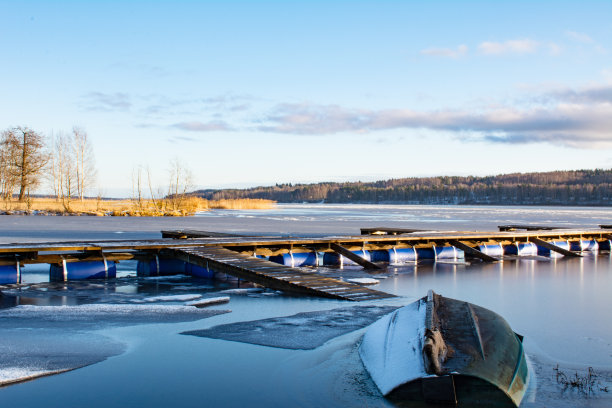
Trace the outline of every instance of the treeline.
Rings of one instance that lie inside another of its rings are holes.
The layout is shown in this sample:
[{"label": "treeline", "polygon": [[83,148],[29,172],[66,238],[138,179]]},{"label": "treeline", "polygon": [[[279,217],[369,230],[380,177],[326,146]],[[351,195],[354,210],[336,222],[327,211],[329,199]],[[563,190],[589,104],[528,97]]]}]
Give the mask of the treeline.
[{"label": "treeline", "polygon": [[481,177],[470,176],[464,177],[449,177],[405,178],[363,183],[361,182],[301,184],[278,184],[274,186],[245,189],[199,190],[192,194],[211,200],[252,198],[273,200],[286,203],[305,202],[348,203],[447,204],[527,205],[574,205],[605,206],[612,205],[612,170],[597,169],[593,170],[560,171],[537,173],[518,173]]}]

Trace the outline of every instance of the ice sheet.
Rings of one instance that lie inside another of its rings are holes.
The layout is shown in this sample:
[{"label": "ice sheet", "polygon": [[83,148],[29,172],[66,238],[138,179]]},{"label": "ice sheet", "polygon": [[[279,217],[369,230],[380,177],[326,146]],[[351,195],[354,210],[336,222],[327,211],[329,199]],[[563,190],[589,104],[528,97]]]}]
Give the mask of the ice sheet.
[{"label": "ice sheet", "polygon": [[0,338],[0,385],[3,385],[70,370],[96,363],[123,352],[127,346],[101,334],[99,330],[111,327],[128,326],[139,324],[165,323],[197,320],[229,312],[224,310],[205,310],[183,305],[129,305],[91,304],[78,306],[43,306],[23,305],[0,310],[0,326],[2,330]]},{"label": "ice sheet", "polygon": [[183,302],[198,299],[203,296],[199,294],[185,294],[183,295],[173,295],[159,296],[147,297],[141,300],[144,302]]},{"label": "ice sheet", "polygon": [[183,334],[242,342],[273,347],[293,349],[313,349],[318,347],[333,338],[367,326],[380,317],[398,308],[394,306],[355,306],[322,311],[300,313],[290,316],[220,325],[208,329],[183,332]]}]

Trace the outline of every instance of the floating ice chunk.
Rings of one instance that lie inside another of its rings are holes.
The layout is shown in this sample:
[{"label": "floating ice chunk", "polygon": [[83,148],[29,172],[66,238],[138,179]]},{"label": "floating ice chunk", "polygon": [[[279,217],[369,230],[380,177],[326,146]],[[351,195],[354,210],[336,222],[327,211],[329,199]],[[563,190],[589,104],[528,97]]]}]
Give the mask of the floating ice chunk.
[{"label": "floating ice chunk", "polygon": [[242,295],[252,293],[258,293],[263,292],[264,288],[236,288],[234,289],[229,289],[221,291],[218,293],[236,294],[240,294]]},{"label": "floating ice chunk", "polygon": [[375,279],[371,278],[350,278],[345,280],[348,282],[358,284],[367,285],[371,285],[380,283],[380,280]]},{"label": "floating ice chunk", "polygon": [[362,328],[370,324],[380,317],[396,309],[396,306],[355,306],[321,311],[300,313],[290,316],[235,323],[216,326],[209,329],[189,331],[182,334],[241,342],[267,346],[291,349],[313,349],[322,345],[327,341],[333,338]]},{"label": "floating ice chunk", "polygon": [[230,302],[230,297],[228,296],[223,296],[219,297],[215,297],[202,299],[184,304],[187,306],[204,307],[216,304],[226,303]]},{"label": "floating ice chunk", "polygon": [[127,304],[89,304],[77,306],[46,306],[22,305],[11,308],[0,310],[0,326],[4,328],[35,327],[57,327],[64,326],[71,329],[86,328],[101,328],[105,326],[130,325],[146,323],[159,323],[197,320],[228,312],[221,310],[203,310],[183,305]]},{"label": "floating ice chunk", "polygon": [[364,336],[359,352],[365,367],[384,396],[398,386],[407,382],[427,375],[424,366],[422,354],[422,344],[424,336],[426,301],[420,300],[399,309],[375,322],[368,330]]},{"label": "floating ice chunk", "polygon": [[154,280],[179,280],[183,279],[190,278],[190,276],[181,274],[177,275],[171,275],[155,276],[139,277],[139,279]]},{"label": "floating ice chunk", "polygon": [[3,367],[0,371],[0,386],[8,385],[13,383],[25,381],[48,375],[61,373],[69,370],[70,369],[55,370],[53,371],[37,369],[33,369],[21,367]]},{"label": "floating ice chunk", "polygon": [[207,290],[214,289],[215,287],[211,285],[186,285],[184,286],[176,286],[172,287],[172,290],[178,290],[176,291],[186,290],[190,291],[195,290]]},{"label": "floating ice chunk", "polygon": [[199,294],[185,294],[183,295],[171,295],[161,296],[147,297],[141,300],[148,302],[170,302],[174,301],[181,302],[198,299],[203,296]]}]

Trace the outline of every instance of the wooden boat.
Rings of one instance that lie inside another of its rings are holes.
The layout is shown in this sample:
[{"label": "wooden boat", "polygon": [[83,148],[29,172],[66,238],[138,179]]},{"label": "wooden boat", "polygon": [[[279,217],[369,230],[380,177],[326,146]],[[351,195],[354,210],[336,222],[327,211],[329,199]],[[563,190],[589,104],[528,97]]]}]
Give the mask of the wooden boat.
[{"label": "wooden boat", "polygon": [[359,352],[365,367],[382,393],[399,406],[406,407],[456,406],[463,407],[518,407],[526,390],[529,375],[521,337],[515,333],[501,316],[489,310],[466,302],[444,297],[429,291],[427,296],[384,317],[372,325],[364,336]]}]

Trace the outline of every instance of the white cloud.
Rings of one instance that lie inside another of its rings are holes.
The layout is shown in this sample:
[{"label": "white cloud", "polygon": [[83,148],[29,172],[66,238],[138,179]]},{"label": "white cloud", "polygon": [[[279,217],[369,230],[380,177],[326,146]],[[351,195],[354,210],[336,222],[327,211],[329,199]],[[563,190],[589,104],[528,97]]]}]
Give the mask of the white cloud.
[{"label": "white cloud", "polygon": [[182,122],[172,125],[172,127],[182,130],[198,132],[226,131],[229,131],[233,129],[224,121],[211,121],[207,122],[193,121],[187,122]]},{"label": "white cloud", "polygon": [[422,55],[443,57],[456,58],[462,57],[468,53],[468,47],[463,44],[454,49],[450,48],[430,48],[419,51]]},{"label": "white cloud", "polygon": [[128,94],[119,92],[115,93],[91,92],[82,96],[85,102],[85,106],[86,110],[107,112],[116,111],[127,111],[131,108],[132,104],[130,96]]},{"label": "white cloud", "polygon": [[417,129],[421,128],[452,132],[463,135],[467,132],[473,135],[472,139],[482,140],[498,143],[527,143],[540,142],[584,148],[612,148],[612,86],[602,86],[578,90],[563,89],[541,95],[539,99],[546,100],[545,104],[533,106],[532,100],[526,102],[527,107],[523,109],[505,106],[485,107],[478,112],[462,110],[417,111],[408,109],[372,110],[343,108],[337,105],[281,104],[267,117],[265,124],[259,127],[259,131],[292,134],[319,135],[345,132],[364,133],[395,129]]},{"label": "white cloud", "polygon": [[553,43],[548,43],[547,46],[549,55],[554,56],[560,55],[562,53],[563,49],[559,44]]},{"label": "white cloud", "polygon": [[565,35],[572,40],[582,43],[593,43],[594,41],[590,36],[584,33],[577,32],[573,31],[567,31],[566,30]]},{"label": "white cloud", "polygon": [[519,54],[527,54],[536,52],[540,45],[538,42],[530,39],[520,39],[516,40],[510,40],[503,42],[483,42],[477,47],[482,54],[489,55]]}]

